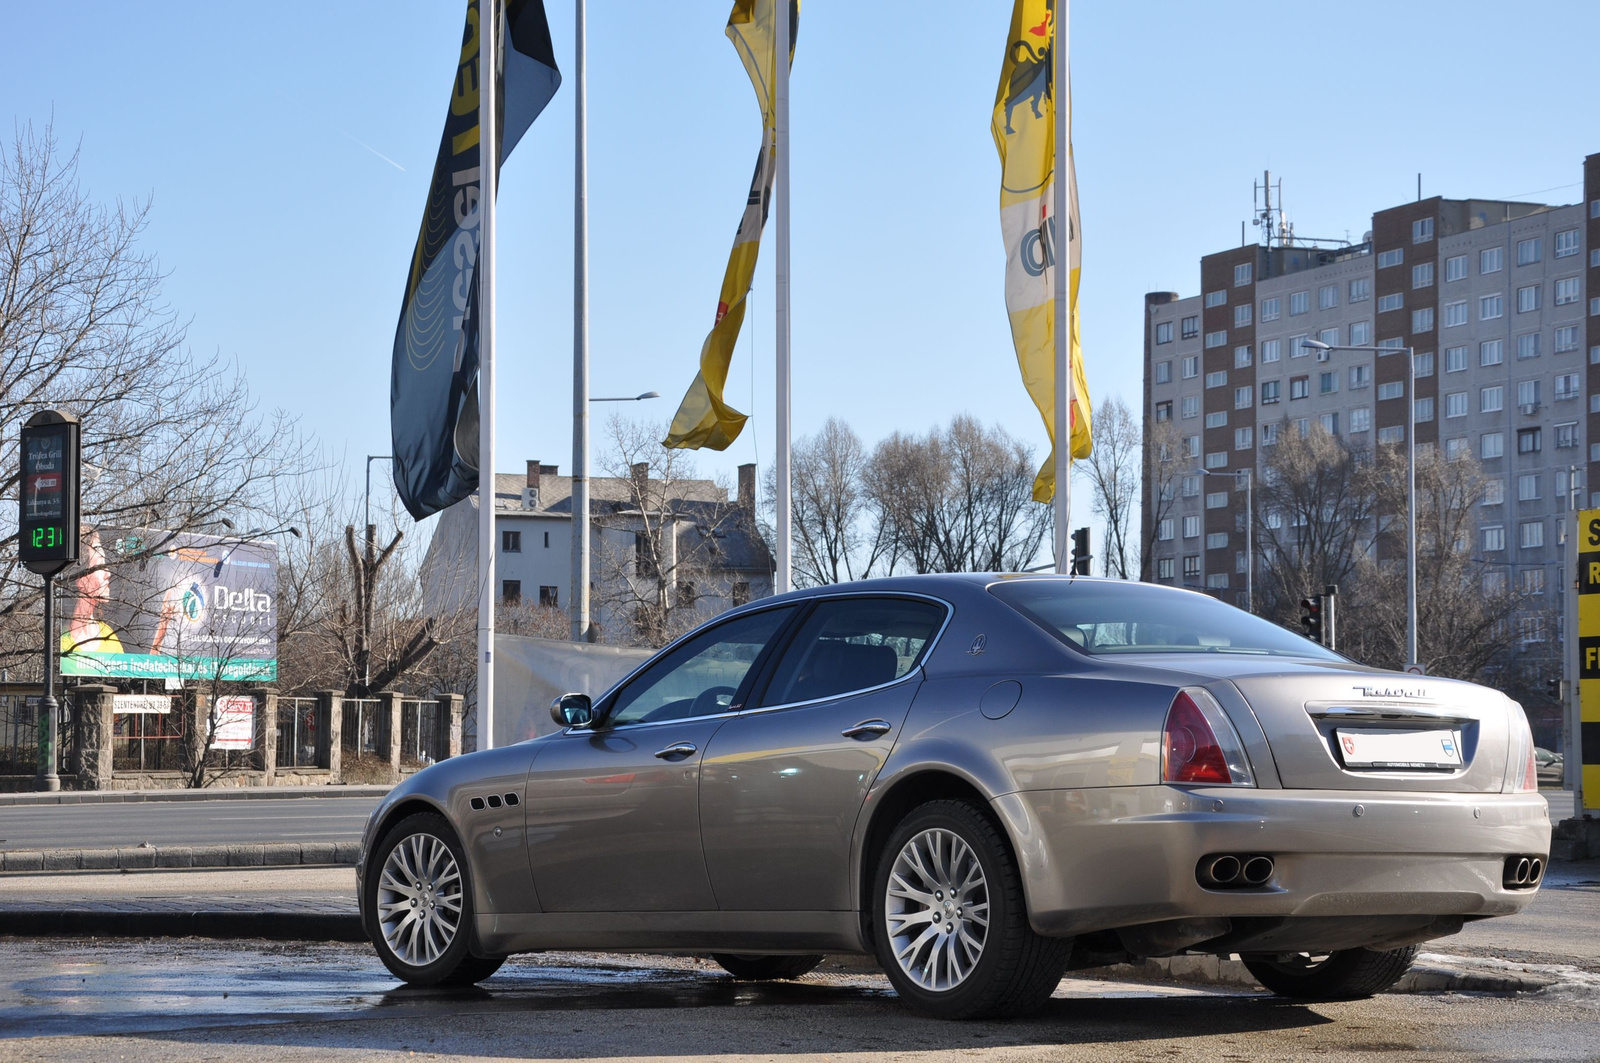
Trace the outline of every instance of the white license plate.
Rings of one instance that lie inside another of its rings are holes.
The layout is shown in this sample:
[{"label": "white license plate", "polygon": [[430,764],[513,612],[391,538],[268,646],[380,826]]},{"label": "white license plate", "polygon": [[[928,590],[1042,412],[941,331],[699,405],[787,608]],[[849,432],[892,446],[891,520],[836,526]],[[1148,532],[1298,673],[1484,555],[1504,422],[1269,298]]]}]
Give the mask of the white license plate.
[{"label": "white license plate", "polygon": [[1452,730],[1399,731],[1389,730],[1360,730],[1340,728],[1335,733],[1346,767],[1376,769],[1424,769],[1459,768],[1462,764],[1458,735]]}]

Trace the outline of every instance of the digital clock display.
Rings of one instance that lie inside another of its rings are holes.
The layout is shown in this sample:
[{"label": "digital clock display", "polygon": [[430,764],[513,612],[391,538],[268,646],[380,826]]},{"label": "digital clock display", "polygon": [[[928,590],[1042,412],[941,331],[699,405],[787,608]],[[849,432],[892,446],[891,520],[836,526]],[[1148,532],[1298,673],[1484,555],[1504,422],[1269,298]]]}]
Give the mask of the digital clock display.
[{"label": "digital clock display", "polygon": [[47,575],[58,572],[79,557],[79,480],[80,452],[78,423],[55,411],[41,411],[23,427],[20,440],[19,557],[33,571]]},{"label": "digital clock display", "polygon": [[66,530],[63,526],[55,525],[30,528],[28,533],[29,545],[36,549],[53,549],[66,543]]}]

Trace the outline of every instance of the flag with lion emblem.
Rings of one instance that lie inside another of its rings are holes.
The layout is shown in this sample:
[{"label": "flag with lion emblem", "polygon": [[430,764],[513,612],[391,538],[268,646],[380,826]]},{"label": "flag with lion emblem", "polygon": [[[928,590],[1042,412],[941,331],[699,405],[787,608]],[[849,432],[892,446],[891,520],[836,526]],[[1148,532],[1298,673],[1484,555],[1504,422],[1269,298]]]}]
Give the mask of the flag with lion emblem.
[{"label": "flag with lion emblem", "polygon": [[[1065,6],[1066,0],[1016,0],[992,120],[992,131],[1002,163],[1001,220],[1007,255],[1005,298],[1018,361],[1026,388],[1042,416],[1051,439],[1051,453],[1034,479],[1034,499],[1046,503],[1055,493],[1055,308],[1053,299],[1059,228],[1051,214],[1054,192],[1055,129],[1054,52],[1057,2]],[[1067,254],[1069,273],[1069,363],[1072,375],[1071,456],[1085,458],[1091,450],[1090,404],[1079,340],[1078,299],[1081,248],[1078,204],[1069,141],[1065,179],[1068,183]],[[1070,109],[1070,89],[1061,103]]]}]

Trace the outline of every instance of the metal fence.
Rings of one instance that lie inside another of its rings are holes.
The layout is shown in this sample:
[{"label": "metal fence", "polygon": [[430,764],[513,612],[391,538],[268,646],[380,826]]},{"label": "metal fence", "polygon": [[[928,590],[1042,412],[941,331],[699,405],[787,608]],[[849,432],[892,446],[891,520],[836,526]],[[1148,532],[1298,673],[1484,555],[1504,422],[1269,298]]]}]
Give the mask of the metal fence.
[{"label": "metal fence", "polygon": [[309,768],[318,766],[318,699],[305,697],[280,697],[277,701],[277,723],[276,766],[280,768]]},{"label": "metal fence", "polygon": [[185,740],[187,736],[187,713],[183,711],[181,698],[171,698],[169,712],[114,714],[113,719],[112,750],[112,767],[114,771],[172,771],[185,770]]},{"label": "metal fence", "polygon": [[447,751],[444,747],[446,736],[441,733],[438,702],[431,700],[401,700],[401,762],[403,767],[421,769],[446,755]]},{"label": "metal fence", "polygon": [[[0,694],[0,775],[32,775],[38,771],[39,695],[7,692]],[[73,747],[74,699],[64,691],[58,700],[57,772],[70,771],[70,753]]]},{"label": "metal fence", "polygon": [[341,747],[346,754],[361,755],[365,754],[376,755],[380,752],[380,728],[379,719],[383,703],[378,699],[365,699],[347,698],[342,701],[342,718]]}]

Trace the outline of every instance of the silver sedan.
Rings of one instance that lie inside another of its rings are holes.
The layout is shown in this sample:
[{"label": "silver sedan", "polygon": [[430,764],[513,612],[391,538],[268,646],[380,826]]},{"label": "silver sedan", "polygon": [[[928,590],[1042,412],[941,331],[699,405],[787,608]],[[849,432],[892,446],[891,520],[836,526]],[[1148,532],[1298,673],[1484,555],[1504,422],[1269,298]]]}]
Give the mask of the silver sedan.
[{"label": "silver sedan", "polygon": [[489,977],[509,953],[557,948],[710,954],[737,978],[799,977],[829,952],[873,954],[908,1005],[946,1018],[1020,1014],[1040,1005],[1068,969],[1179,953],[1239,954],[1268,989],[1296,998],[1345,998],[1381,991],[1405,973],[1421,942],[1458,931],[1466,921],[1519,912],[1536,894],[1551,842],[1547,806],[1537,792],[1533,742],[1522,708],[1498,692],[1464,682],[1391,673],[1360,666],[1279,627],[1200,594],[1147,584],[1047,576],[962,575],[894,578],[794,592],[735,609],[676,641],[603,695],[569,694],[552,705],[558,733],[432,765],[394,789],[368,822],[359,869],[363,922],[385,965],[412,984],[469,983]]}]

